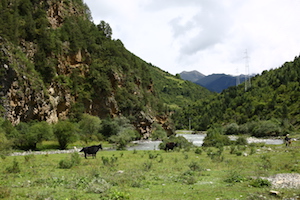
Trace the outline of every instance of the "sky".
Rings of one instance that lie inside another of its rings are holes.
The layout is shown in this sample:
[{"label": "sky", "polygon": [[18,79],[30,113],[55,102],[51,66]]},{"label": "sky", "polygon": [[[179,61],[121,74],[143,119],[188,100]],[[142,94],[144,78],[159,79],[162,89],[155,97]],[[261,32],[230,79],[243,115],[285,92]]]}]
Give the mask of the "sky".
[{"label": "sky", "polygon": [[140,58],[174,75],[183,71],[191,71],[196,70],[205,75],[216,73],[222,73],[234,75],[247,73],[252,74],[259,74],[263,71],[280,67],[287,61],[293,61],[300,53],[300,0],[294,0],[168,0],[84,0],[90,9],[95,24],[99,24],[102,19],[111,26],[113,32],[112,38],[121,40],[126,48]]}]

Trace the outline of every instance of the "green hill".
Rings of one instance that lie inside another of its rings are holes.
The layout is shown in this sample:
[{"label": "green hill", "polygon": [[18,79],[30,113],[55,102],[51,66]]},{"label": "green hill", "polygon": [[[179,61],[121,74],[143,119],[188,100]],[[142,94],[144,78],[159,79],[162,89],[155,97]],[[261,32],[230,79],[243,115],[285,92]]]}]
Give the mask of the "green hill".
[{"label": "green hill", "polygon": [[193,128],[197,130],[205,130],[211,125],[216,123],[224,125],[234,123],[241,125],[249,124],[252,122],[260,122],[268,124],[276,124],[280,129],[277,133],[283,134],[290,131],[297,130],[300,124],[300,114],[299,110],[300,100],[300,89],[299,85],[300,77],[300,58],[296,57],[293,62],[287,62],[280,68],[262,72],[262,74],[251,78],[251,87],[245,91],[244,83],[236,87],[231,87],[225,90],[221,93],[213,96],[205,100],[200,100],[185,107],[182,113],[173,116],[176,122],[177,128],[182,128],[180,124],[188,124],[187,120],[191,118]]}]

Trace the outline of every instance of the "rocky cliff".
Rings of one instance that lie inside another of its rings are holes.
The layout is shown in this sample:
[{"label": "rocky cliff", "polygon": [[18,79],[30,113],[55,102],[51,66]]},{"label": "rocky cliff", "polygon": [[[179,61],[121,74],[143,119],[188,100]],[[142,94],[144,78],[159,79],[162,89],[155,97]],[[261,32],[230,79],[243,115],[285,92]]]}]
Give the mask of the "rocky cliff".
[{"label": "rocky cliff", "polygon": [[[60,42],[59,51],[55,52],[51,51],[45,53],[45,65],[51,70],[45,71],[37,70],[37,56],[40,52],[41,46],[38,39],[33,39],[19,38],[17,44],[10,41],[4,37],[0,37],[0,90],[2,110],[1,111],[5,118],[9,120],[14,124],[35,120],[46,121],[50,123],[54,123],[61,119],[69,118],[74,111],[75,107],[80,104],[83,112],[103,118],[108,116],[113,117],[121,115],[136,115],[132,121],[140,132],[142,137],[146,138],[150,136],[152,129],[152,124],[156,121],[160,123],[171,134],[174,132],[168,120],[161,118],[165,115],[158,115],[148,102],[142,109],[137,109],[134,104],[126,111],[126,105],[120,106],[121,100],[117,98],[121,90],[130,91],[131,98],[136,98],[138,102],[150,95],[155,99],[154,90],[152,81],[146,81],[137,76],[131,82],[131,75],[125,73],[128,69],[124,67],[109,69],[105,68],[105,74],[107,78],[105,83],[109,85],[109,90],[100,89],[93,85],[87,87],[77,84],[73,79],[80,79],[82,84],[91,80],[91,66],[95,61],[95,56],[92,56],[88,47],[73,49],[71,39]],[[67,17],[81,17],[82,20],[89,20],[87,12],[77,7],[73,1],[50,1],[48,0],[39,2],[45,12],[48,25],[44,30],[51,30],[50,34],[61,29]],[[49,81],[45,82],[41,77],[47,78],[48,75]],[[80,91],[74,89],[79,87],[83,87]],[[105,55],[100,50],[99,56]],[[102,57],[101,59],[102,63],[106,62]],[[114,65],[121,65],[114,61]],[[130,81],[130,89],[127,88]],[[103,52],[103,41],[101,41]],[[88,93],[83,97],[84,92]],[[71,80],[71,85],[67,80]],[[135,73],[131,72],[132,77]]]}]

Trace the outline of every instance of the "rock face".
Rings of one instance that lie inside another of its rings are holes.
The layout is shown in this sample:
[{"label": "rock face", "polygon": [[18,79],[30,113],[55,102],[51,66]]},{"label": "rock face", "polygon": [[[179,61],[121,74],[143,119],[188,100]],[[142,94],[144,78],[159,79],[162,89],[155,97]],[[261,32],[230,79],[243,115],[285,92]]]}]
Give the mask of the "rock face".
[{"label": "rock face", "polygon": [[[25,122],[31,120],[35,120],[46,121],[50,123],[58,122],[58,118],[65,118],[70,106],[74,99],[67,90],[61,89],[59,85],[55,83],[51,84],[48,88],[44,88],[43,84],[38,79],[34,78],[36,75],[34,71],[30,71],[31,63],[22,62],[19,57],[18,57],[11,52],[18,50],[12,48],[14,46],[2,38],[0,38],[0,47],[1,51],[0,53],[1,83],[0,91],[1,97],[1,106],[3,104],[5,117],[14,124],[17,124],[22,121]],[[34,48],[27,48],[35,46],[29,44],[21,50],[24,50],[29,59],[33,56],[32,52],[36,52]]]},{"label": "rock face", "polygon": [[[50,123],[54,123],[58,121],[58,119],[66,119],[70,111],[72,104],[76,102],[76,96],[72,95],[68,88],[58,82],[51,82],[47,88],[34,77],[36,75],[34,71],[25,72],[30,68],[26,62],[20,62],[19,58],[12,54],[13,49],[11,44],[2,38],[0,38],[1,60],[1,86],[0,91],[1,97],[1,104],[4,108],[5,117],[14,124],[17,124],[22,121],[37,120],[46,121]],[[74,69],[78,69],[83,75],[88,69],[88,59],[86,59],[89,53],[80,51],[78,53],[72,56],[62,57],[58,58],[57,73],[66,75],[71,74]],[[106,116],[108,112],[110,116],[118,116],[120,113],[118,106],[113,93],[95,101],[86,102],[87,113],[98,116]],[[22,43],[27,47],[22,49],[29,59],[35,54],[31,52],[35,52],[34,45]],[[112,77],[111,81],[120,84],[121,79],[116,75]],[[85,57],[85,61],[83,61],[83,57]]]}]

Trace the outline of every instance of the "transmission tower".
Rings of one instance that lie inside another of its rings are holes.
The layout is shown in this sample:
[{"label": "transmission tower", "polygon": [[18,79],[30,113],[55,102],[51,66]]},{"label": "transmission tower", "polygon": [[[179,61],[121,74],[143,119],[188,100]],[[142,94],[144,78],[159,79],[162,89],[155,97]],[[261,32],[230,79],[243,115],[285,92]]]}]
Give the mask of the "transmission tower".
[{"label": "transmission tower", "polygon": [[245,54],[245,58],[244,56],[245,60],[245,91],[247,91],[251,86],[251,84],[249,72],[249,57],[246,49]]},{"label": "transmission tower", "polygon": [[236,85],[237,87],[240,83],[240,79],[239,70],[237,66],[236,73],[237,73],[236,80]]}]

